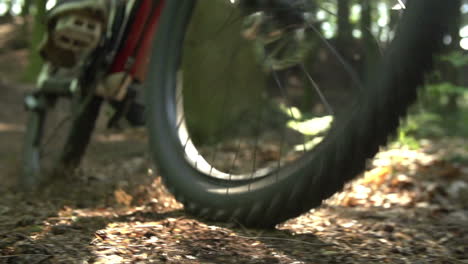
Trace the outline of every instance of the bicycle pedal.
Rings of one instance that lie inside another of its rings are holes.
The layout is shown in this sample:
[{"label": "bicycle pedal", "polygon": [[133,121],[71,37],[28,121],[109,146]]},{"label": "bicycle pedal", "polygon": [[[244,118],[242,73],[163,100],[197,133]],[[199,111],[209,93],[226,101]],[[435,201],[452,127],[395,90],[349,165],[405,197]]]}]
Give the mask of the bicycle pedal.
[{"label": "bicycle pedal", "polygon": [[94,49],[98,46],[103,30],[103,25],[100,21],[90,17],[78,14],[70,14],[59,19],[56,25],[53,38],[55,43],[58,48],[75,52],[83,52]]}]

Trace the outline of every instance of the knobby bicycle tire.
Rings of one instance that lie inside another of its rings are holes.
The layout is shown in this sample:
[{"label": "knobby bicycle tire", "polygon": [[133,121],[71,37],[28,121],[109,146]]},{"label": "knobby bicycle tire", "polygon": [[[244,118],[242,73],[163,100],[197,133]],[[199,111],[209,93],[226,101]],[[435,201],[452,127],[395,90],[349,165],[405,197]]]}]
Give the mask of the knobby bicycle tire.
[{"label": "knobby bicycle tire", "polygon": [[194,168],[187,160],[178,137],[176,107],[175,103],[178,69],[182,56],[182,44],[196,1],[173,0],[167,1],[154,46],[149,76],[147,82],[147,118],[149,127],[150,143],[155,163],[167,187],[184,205],[187,212],[210,220],[233,221],[248,226],[269,227],[319,206],[323,201],[342,189],[344,185],[365,169],[366,161],[374,156],[382,145],[386,144],[389,136],[398,128],[400,118],[404,117],[410,104],[416,100],[418,87],[423,84],[425,74],[431,69],[433,56],[441,47],[442,38],[447,30],[446,26],[457,11],[457,6],[450,1],[428,0],[412,0],[399,27],[398,35],[386,53],[376,73],[366,82],[353,108],[346,117],[335,121],[329,134],[314,151],[291,164],[263,178],[232,182],[211,177]]}]

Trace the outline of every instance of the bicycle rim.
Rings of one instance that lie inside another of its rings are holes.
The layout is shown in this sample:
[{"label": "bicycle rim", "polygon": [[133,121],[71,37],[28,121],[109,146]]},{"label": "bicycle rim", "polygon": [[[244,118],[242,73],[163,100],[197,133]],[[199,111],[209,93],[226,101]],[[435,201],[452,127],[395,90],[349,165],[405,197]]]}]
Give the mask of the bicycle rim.
[{"label": "bicycle rim", "polygon": [[[177,70],[176,88],[170,100],[176,116],[174,120],[181,146],[189,163],[203,174],[216,179],[230,181],[252,180],[270,176],[304,158],[313,154],[314,150],[327,135],[335,120],[348,113],[362,87],[360,77],[364,71],[358,71],[358,64],[363,62],[351,57],[343,55],[346,51],[332,44],[336,39],[327,39],[318,23],[311,19],[299,25],[280,21],[267,8],[246,14],[240,11],[238,6],[227,1],[218,1],[208,4],[198,4],[191,15],[191,21],[185,33],[180,65]],[[265,20],[251,23],[265,23],[257,27],[247,24],[249,19]],[[263,36],[243,36],[257,30]],[[208,16],[202,11],[209,7],[215,9]],[[305,16],[311,13],[304,7],[298,10]],[[269,39],[268,34],[284,34]],[[319,80],[319,75],[329,75]],[[297,53],[294,49],[304,49]],[[282,56],[287,51],[292,54]]]}]

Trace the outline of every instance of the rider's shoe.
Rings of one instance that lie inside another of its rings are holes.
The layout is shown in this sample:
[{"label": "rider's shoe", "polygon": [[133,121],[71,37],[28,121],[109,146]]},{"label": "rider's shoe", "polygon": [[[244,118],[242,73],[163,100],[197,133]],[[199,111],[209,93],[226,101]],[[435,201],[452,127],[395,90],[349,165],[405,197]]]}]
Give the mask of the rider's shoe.
[{"label": "rider's shoe", "polygon": [[143,88],[141,84],[134,83],[130,88],[126,96],[131,100],[128,108],[125,114],[125,118],[132,127],[140,127],[145,126],[146,122],[145,108],[144,103],[144,93]]},{"label": "rider's shoe", "polygon": [[40,47],[40,52],[43,58],[47,61],[58,67],[70,68],[76,65],[88,54],[98,46],[102,35],[107,25],[108,9],[107,0],[59,0],[56,6],[49,12],[47,20],[47,31],[44,39]]},{"label": "rider's shoe", "polygon": [[110,128],[120,128],[120,120],[124,119],[127,120],[128,124],[133,127],[143,127],[146,123],[144,101],[144,97],[141,85],[136,83],[130,85],[124,98],[118,101],[112,100],[109,101],[110,105],[114,108],[115,112],[113,116],[109,119],[108,126]]},{"label": "rider's shoe", "polygon": [[132,102],[125,117],[131,126],[136,127],[142,127],[146,125],[145,110],[145,109],[144,105],[137,102]]}]

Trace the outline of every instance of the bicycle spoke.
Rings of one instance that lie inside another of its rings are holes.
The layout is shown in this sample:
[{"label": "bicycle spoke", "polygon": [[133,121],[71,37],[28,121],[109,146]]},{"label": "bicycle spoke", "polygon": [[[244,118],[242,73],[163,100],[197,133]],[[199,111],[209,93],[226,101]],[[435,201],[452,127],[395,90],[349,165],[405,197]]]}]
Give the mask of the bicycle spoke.
[{"label": "bicycle spoke", "polygon": [[[276,83],[280,89],[282,97],[287,101],[288,95],[286,88],[283,85],[278,77],[277,73],[274,70],[273,72],[273,76]],[[291,116],[296,124],[298,121],[292,109],[291,106],[287,106]],[[306,152],[306,144],[304,136],[303,138],[303,144],[304,152]]]},{"label": "bicycle spoke", "polygon": [[355,70],[352,67],[343,57],[338,51],[335,47],[332,46],[329,42],[323,35],[312,23],[308,23],[308,27],[314,31],[319,38],[324,44],[327,48],[344,68],[347,73],[348,73],[354,84],[359,90],[363,90],[363,85]]},{"label": "bicycle spoke", "polygon": [[[224,126],[224,120],[226,120],[226,111],[228,108],[229,107],[228,102],[229,95],[232,88],[230,85],[229,85],[223,100],[223,104],[222,105],[224,106],[221,111],[220,119],[219,121],[221,125],[223,131],[225,131]],[[210,175],[212,175],[213,170],[215,166],[212,164],[216,164],[216,159],[218,155],[217,156],[220,147],[220,143],[218,142],[215,146],[213,151],[211,160],[212,162],[210,171]],[[224,133],[220,137],[224,138]]]},{"label": "bicycle spoke", "polygon": [[41,148],[41,150],[40,155],[43,157],[47,157],[51,153],[43,152],[48,145],[51,144],[52,141],[57,139],[57,135],[62,131],[63,126],[71,120],[71,115],[67,115],[67,116],[63,118],[60,122],[58,122],[57,126],[52,129],[53,133],[47,138],[46,138],[45,142]]},{"label": "bicycle spoke", "polygon": [[302,70],[305,74],[308,80],[311,84],[320,98],[326,109],[329,114],[330,115],[334,115],[334,112],[330,104],[326,98],[325,97],[319,86],[313,79],[309,72],[306,70],[304,65],[302,63],[301,68]]},{"label": "bicycle spoke", "polygon": [[[218,24],[204,31],[195,31],[195,35],[188,34],[183,52],[188,55],[180,63],[180,69],[177,75],[177,91],[175,95],[177,116],[174,124],[179,134],[180,144],[193,167],[207,176],[228,181],[251,180],[267,176],[271,172],[280,170],[292,163],[310,151],[325,138],[336,115],[351,101],[354,90],[342,92],[348,87],[361,89],[362,85],[355,69],[338,50],[311,21],[286,23],[283,17],[276,20],[275,15],[283,10],[257,10],[239,15],[234,4],[228,7],[223,19],[216,17]],[[314,64],[306,67],[305,60],[313,58],[332,70],[338,69],[339,73],[336,80],[324,79],[320,69]],[[250,74],[238,70],[248,66],[259,75],[257,78],[265,79],[265,84],[239,80]],[[228,52],[222,54],[222,61],[215,60],[211,55],[217,45],[225,45]],[[306,14],[307,10],[297,0],[297,11]],[[241,40],[225,41],[237,31]],[[336,15],[325,7],[317,7],[331,15]],[[206,73],[193,68],[207,68]],[[304,44],[309,42],[315,46],[309,48]],[[225,191],[228,195],[233,190],[227,187]],[[249,37],[244,34],[246,30],[251,30]],[[346,80],[344,84],[337,84],[342,80]],[[292,10],[285,9],[286,14]],[[325,52],[326,56],[318,57]],[[265,104],[272,108],[267,109]],[[259,90],[254,86],[259,85]],[[280,119],[276,120],[276,114]]]},{"label": "bicycle spoke", "polygon": [[400,5],[403,9],[406,9],[406,4],[401,0],[397,0]]}]

